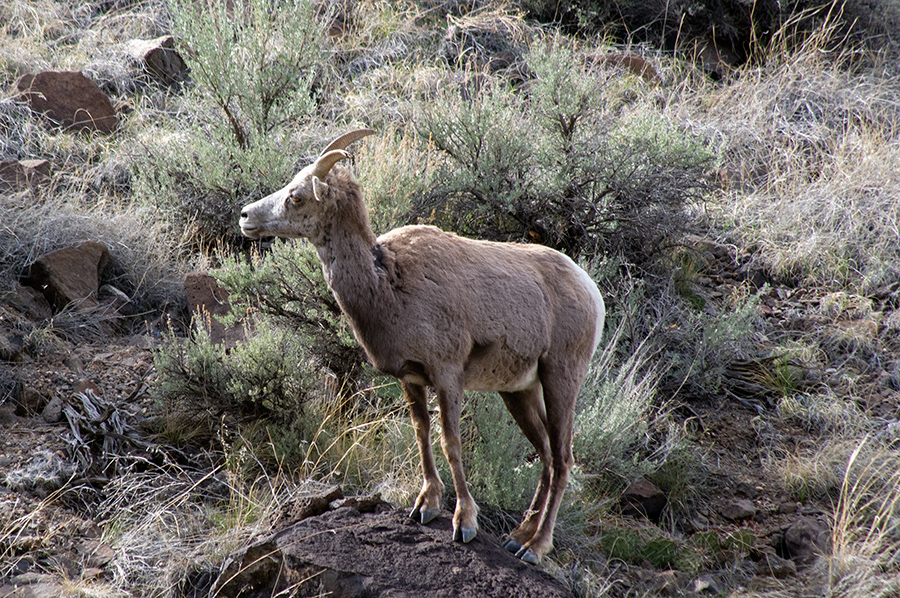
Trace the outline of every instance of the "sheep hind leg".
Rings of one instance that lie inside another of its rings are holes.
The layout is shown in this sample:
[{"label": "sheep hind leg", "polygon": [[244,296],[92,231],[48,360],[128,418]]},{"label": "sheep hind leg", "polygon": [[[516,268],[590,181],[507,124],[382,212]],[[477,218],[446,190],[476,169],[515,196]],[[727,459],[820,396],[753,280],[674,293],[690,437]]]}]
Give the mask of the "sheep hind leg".
[{"label": "sheep hind leg", "polygon": [[518,553],[524,544],[531,540],[538,526],[546,504],[550,487],[551,473],[550,448],[547,434],[542,389],[539,383],[526,390],[514,392],[501,392],[500,394],[514,419],[526,437],[536,450],[541,463],[541,474],[531,504],[526,512],[520,525],[509,536],[503,545],[509,552]]},{"label": "sheep hind leg", "polygon": [[417,498],[410,517],[424,524],[434,519],[440,512],[443,489],[443,484],[440,479],[435,464],[432,450],[430,434],[430,424],[425,387],[407,382],[401,382],[408,401],[410,413],[416,436],[423,476],[423,487]]},{"label": "sheep hind leg", "polygon": [[553,544],[553,532],[557,515],[574,461],[571,447],[573,431],[575,402],[577,398],[578,384],[576,380],[567,380],[564,367],[557,371],[551,367],[543,367],[540,375],[544,393],[544,404],[546,411],[546,427],[551,461],[548,497],[534,534],[530,540],[523,544],[516,554],[520,559],[533,564],[538,564],[543,555],[551,549]]}]

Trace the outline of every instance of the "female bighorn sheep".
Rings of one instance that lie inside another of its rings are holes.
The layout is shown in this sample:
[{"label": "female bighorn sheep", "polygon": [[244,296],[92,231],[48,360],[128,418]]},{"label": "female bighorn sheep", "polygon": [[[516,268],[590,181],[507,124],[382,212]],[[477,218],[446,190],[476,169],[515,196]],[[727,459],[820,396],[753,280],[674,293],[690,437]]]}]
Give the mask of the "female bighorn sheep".
[{"label": "female bighorn sheep", "polygon": [[439,514],[443,488],[432,455],[426,385],[436,390],[442,426],[441,445],[451,469],[457,500],[453,518],[454,540],[471,541],[477,533],[477,507],[467,488],[461,458],[459,423],[464,390],[498,391],[521,430],[536,450],[542,466],[539,484],[522,522],[503,545],[526,562],[536,564],[552,546],[553,527],[573,461],[571,446],[576,398],[604,325],[605,307],[597,287],[585,271],[563,254],[542,246],[469,240],[430,226],[404,226],[376,238],[371,229],[360,188],[347,171],[333,166],[350,155],[343,148],[375,131],[364,129],[345,134],[328,146],[314,163],[301,170],[285,188],[243,208],[239,224],[245,237],[272,236],[309,239],[317,250],[329,286],[375,368],[400,379],[411,411],[425,481],[410,515],[425,524]]}]

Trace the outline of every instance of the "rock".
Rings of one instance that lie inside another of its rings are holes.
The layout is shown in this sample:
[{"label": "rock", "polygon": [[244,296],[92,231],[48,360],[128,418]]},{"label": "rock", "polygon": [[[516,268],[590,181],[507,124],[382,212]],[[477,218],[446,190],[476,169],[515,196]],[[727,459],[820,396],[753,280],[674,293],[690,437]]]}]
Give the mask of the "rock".
[{"label": "rock", "polygon": [[756,508],[752,501],[745,499],[735,499],[724,502],[719,508],[719,512],[722,517],[730,521],[737,522],[753,518],[757,512]]},{"label": "rock", "polygon": [[126,49],[133,59],[140,63],[146,72],[165,85],[171,85],[185,79],[187,75],[187,68],[185,62],[175,49],[175,41],[173,36],[167,35],[155,39],[145,40],[135,39],[126,43]]},{"label": "rock", "polygon": [[563,583],[537,568],[523,562],[507,552],[493,536],[482,530],[472,542],[463,545],[452,540],[451,517],[448,512],[426,526],[409,519],[407,511],[394,510],[365,514],[347,507],[306,519],[279,531],[233,556],[226,564],[210,594],[224,597],[273,595],[294,586],[297,596],[331,596],[335,598],[354,598],[387,595],[397,598],[443,597],[478,598],[525,596],[533,598],[570,598],[572,594]]},{"label": "rock", "polygon": [[675,570],[668,570],[656,574],[651,583],[651,587],[655,595],[668,596],[675,596],[680,594],[687,584],[687,581],[683,572]]},{"label": "rock", "polygon": [[18,334],[8,332],[4,330],[0,330],[0,361],[13,362],[17,362],[21,361],[23,357],[24,341],[24,337]]},{"label": "rock", "polygon": [[89,308],[98,306],[98,287],[100,275],[108,260],[108,250],[105,245],[92,241],[84,241],[76,245],[64,248],[41,256],[30,265],[24,279],[27,285],[41,290],[48,301],[57,311],[73,303]]},{"label": "rock", "polygon": [[137,311],[129,296],[125,293],[112,285],[104,284],[98,289],[98,293],[100,300],[104,305],[108,305],[115,313],[124,316],[133,316],[137,314]]},{"label": "rock", "polygon": [[331,503],[343,498],[343,493],[339,486],[332,486],[323,491],[311,496],[304,496],[285,505],[282,510],[278,525],[280,527],[285,527],[290,524],[303,520],[309,517],[317,516],[322,514],[329,510]]},{"label": "rock", "polygon": [[87,567],[82,571],[81,576],[81,580],[95,580],[102,579],[104,575],[103,569],[95,567]]},{"label": "rock", "polygon": [[644,517],[657,522],[667,502],[664,492],[644,478],[640,478],[631,483],[626,489],[620,502],[622,514],[633,517]]},{"label": "rock", "polygon": [[9,579],[10,585],[4,585],[0,586],[0,596],[7,598],[62,598],[64,595],[64,588],[53,576],[44,574],[30,573],[15,576]]},{"label": "rock", "polygon": [[73,394],[90,394],[97,398],[103,397],[103,394],[99,387],[93,382],[89,380],[83,380],[73,389]]},{"label": "rock", "polygon": [[30,286],[17,285],[7,300],[9,305],[32,320],[38,321],[47,320],[51,318],[53,314],[49,303],[44,295],[38,290]]},{"label": "rock", "polygon": [[48,402],[42,413],[42,419],[49,424],[54,424],[60,422],[63,417],[63,409],[65,405],[63,401],[59,397],[55,397]]},{"label": "rock", "polygon": [[787,502],[779,505],[777,513],[782,514],[792,514],[796,513],[799,507],[799,504],[795,502]]},{"label": "rock", "polygon": [[797,567],[791,560],[785,559],[775,554],[765,552],[757,563],[757,574],[763,576],[771,576],[781,580],[797,574]]},{"label": "rock", "polygon": [[662,79],[650,62],[638,55],[627,53],[612,53],[600,55],[591,55],[585,56],[585,62],[589,64],[595,64],[607,67],[617,67],[634,75],[639,77],[649,83],[661,83]]},{"label": "rock", "polygon": [[82,541],[77,547],[78,552],[86,558],[85,563],[85,567],[101,569],[114,559],[116,555],[115,550],[108,545],[96,539]]},{"label": "rock", "polygon": [[228,315],[231,309],[228,292],[220,287],[215,279],[206,272],[190,272],[185,275],[184,286],[189,308],[194,315],[199,318],[208,331],[212,342],[230,348],[244,339],[244,328],[234,326],[230,327],[222,323],[219,318]]},{"label": "rock", "polygon": [[783,541],[783,549],[782,553],[800,565],[810,565],[818,556],[831,554],[830,531],[826,525],[814,517],[801,517],[791,523],[785,531]]},{"label": "rock", "polygon": [[49,160],[34,159],[20,161],[12,160],[0,161],[0,190],[20,190],[29,188],[34,189],[49,183],[51,166]]},{"label": "rock", "polygon": [[47,403],[46,399],[37,391],[32,388],[25,386],[21,395],[21,399],[16,403],[16,415],[21,416],[28,416],[42,412]]},{"label": "rock", "polygon": [[29,74],[21,76],[16,84],[16,88],[28,103],[31,110],[43,115],[52,122],[67,130],[109,133],[113,132],[118,124],[118,118],[110,100],[95,83],[78,71],[45,71],[35,75]]},{"label": "rock", "polygon": [[717,595],[721,594],[720,586],[712,576],[708,574],[703,574],[699,578],[695,579],[692,587],[694,593],[705,595]]}]

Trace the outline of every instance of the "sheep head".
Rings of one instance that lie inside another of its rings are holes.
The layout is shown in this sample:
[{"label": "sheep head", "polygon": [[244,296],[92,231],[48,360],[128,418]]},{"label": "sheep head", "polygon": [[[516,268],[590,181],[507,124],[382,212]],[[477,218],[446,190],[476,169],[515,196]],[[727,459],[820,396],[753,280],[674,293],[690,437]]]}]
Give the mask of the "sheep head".
[{"label": "sheep head", "polygon": [[324,181],[334,165],[339,161],[351,157],[343,148],[361,138],[374,133],[372,129],[359,129],[343,135],[331,143],[314,162],[304,168],[283,188],[243,208],[240,217],[240,225],[243,235],[253,239],[273,236],[285,238],[308,238],[314,242],[321,236],[326,215],[332,207],[329,203],[328,186]]}]

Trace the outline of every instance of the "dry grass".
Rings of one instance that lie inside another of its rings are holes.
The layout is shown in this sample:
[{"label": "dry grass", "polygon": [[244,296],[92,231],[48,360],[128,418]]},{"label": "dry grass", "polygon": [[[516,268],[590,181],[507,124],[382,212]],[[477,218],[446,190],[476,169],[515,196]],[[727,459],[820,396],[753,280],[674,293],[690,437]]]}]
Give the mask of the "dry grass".
[{"label": "dry grass", "polygon": [[805,283],[840,288],[846,285],[868,292],[899,280],[897,238],[900,233],[900,175],[900,151],[897,141],[900,130],[900,105],[895,101],[900,89],[900,73],[891,73],[878,66],[853,66],[858,60],[852,48],[831,51],[833,30],[825,26],[796,52],[770,54],[763,66],[743,68],[730,84],[703,95],[703,128],[721,155],[720,176],[724,191],[716,211],[724,238],[755,247],[759,261],[778,276]]}]

